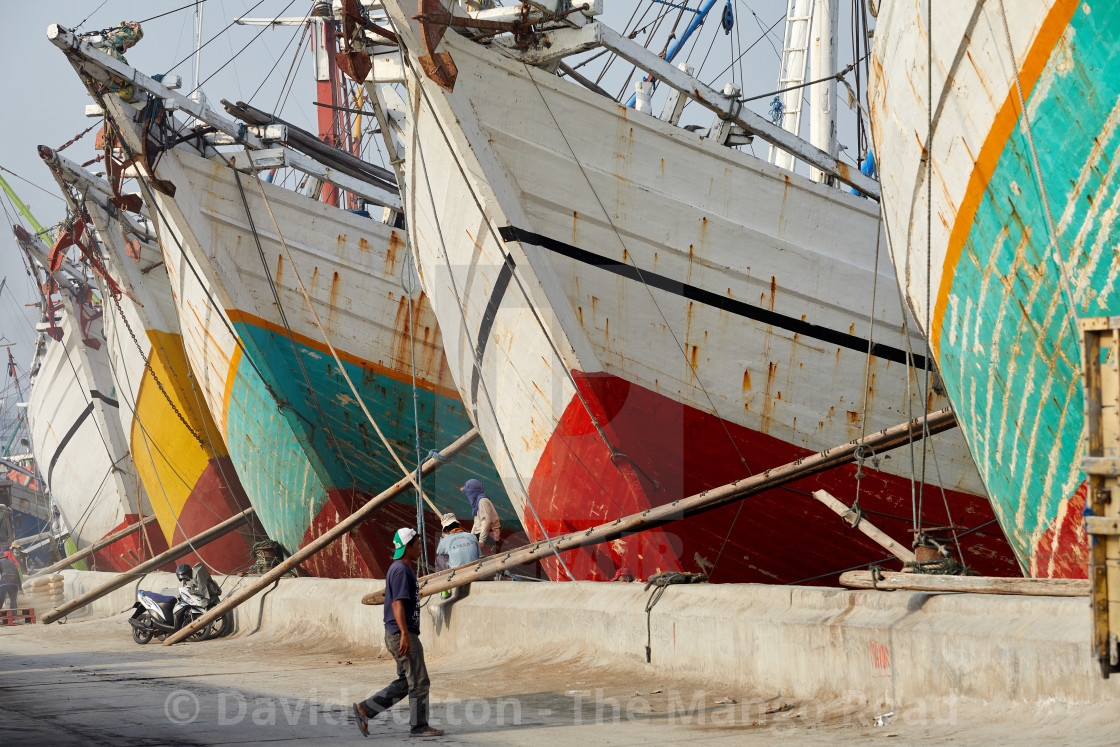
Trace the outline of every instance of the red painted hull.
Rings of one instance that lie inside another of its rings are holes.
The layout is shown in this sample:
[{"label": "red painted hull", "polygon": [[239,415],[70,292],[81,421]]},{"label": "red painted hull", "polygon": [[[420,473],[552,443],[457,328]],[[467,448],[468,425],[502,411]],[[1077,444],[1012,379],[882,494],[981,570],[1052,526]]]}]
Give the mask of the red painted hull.
[{"label": "red painted hull", "polygon": [[[328,578],[383,578],[392,560],[392,537],[399,527],[416,527],[415,507],[393,501],[379,509],[373,517],[300,565],[300,574]],[[340,522],[369,500],[372,496],[352,491],[331,490],[327,501],[306,532],[301,543],[301,548]],[[439,517],[425,510],[429,555],[434,558],[434,549],[439,533]]]},{"label": "red painted hull", "polygon": [[[178,544],[245,510],[250,505],[229,457],[214,458],[203,472],[179,514],[173,536],[173,543]],[[251,552],[253,543],[268,536],[254,516],[248,524],[213,541],[176,562],[193,565],[201,559],[212,569],[220,573],[236,573],[244,570],[252,563]],[[227,475],[233,478],[230,483],[225,479]]]},{"label": "red painted hull", "polygon": [[[807,456],[810,451],[712,416],[613,375],[575,372],[582,395],[617,452],[613,457],[578,398],[569,403],[538,464],[528,492],[550,536],[581,530],[712,488]],[[577,579],[607,580],[622,566],[642,579],[658,571],[677,570],[704,572],[715,582],[743,582],[836,584],[842,571],[885,559],[889,554],[810,496],[813,490],[825,489],[850,506],[856,498],[855,465],[848,465],[658,529],[596,547],[562,554]],[[926,486],[921,520],[925,527],[948,525],[947,502],[955,525],[974,530],[960,538],[964,563],[983,575],[1018,576],[1022,573],[985,497],[965,493]],[[911,481],[865,467],[858,498],[868,520],[908,547],[912,539]],[[534,541],[542,536],[529,508],[524,519]],[[545,563],[551,578],[562,578],[553,561]],[[882,566],[896,570],[899,561],[889,559]],[[883,458],[905,459],[901,451]]]},{"label": "red painted hull", "polygon": [[1087,481],[1082,483],[1070,498],[1063,503],[1058,515],[1038,540],[1031,555],[1032,565],[1030,576],[1040,578],[1088,578],[1089,552],[1087,536],[1084,531],[1083,516],[1088,487]]},{"label": "red painted hull", "polygon": [[[146,561],[168,550],[168,545],[157,523],[153,522],[142,529],[95,552],[87,560],[87,566],[92,570],[104,572],[121,572],[128,571],[138,563]],[[118,532],[139,521],[141,517],[136,514],[128,514],[122,523],[112,528],[105,536]],[[175,563],[168,563],[159,570],[173,570]]]}]

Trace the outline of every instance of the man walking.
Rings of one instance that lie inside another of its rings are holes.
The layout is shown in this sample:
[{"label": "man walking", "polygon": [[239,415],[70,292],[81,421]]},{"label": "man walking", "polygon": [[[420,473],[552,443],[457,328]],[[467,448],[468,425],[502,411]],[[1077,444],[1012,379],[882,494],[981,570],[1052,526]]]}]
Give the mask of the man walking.
[{"label": "man walking", "polygon": [[417,578],[411,566],[420,555],[421,545],[416,530],[402,527],[395,534],[393,540],[394,547],[393,562],[386,575],[384,609],[385,645],[396,661],[398,678],[366,700],[353,706],[359,728],[364,736],[369,736],[368,721],[408,696],[410,709],[410,736],[441,736],[444,730],[431,728],[428,723],[428,709],[430,682],[419,637],[419,624],[420,610]]}]

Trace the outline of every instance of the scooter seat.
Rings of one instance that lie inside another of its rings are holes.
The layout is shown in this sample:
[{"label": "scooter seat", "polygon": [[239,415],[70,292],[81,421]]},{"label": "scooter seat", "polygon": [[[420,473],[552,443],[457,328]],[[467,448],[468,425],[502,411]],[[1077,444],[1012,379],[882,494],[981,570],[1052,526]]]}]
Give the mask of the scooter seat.
[{"label": "scooter seat", "polygon": [[144,596],[159,604],[172,603],[176,601],[175,597],[148,591],[138,591],[139,595]]}]

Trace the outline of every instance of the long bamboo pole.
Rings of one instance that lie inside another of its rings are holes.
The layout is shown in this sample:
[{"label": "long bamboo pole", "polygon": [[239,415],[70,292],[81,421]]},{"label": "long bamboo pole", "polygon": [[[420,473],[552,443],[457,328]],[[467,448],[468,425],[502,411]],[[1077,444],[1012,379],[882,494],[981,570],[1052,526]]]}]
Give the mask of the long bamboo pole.
[{"label": "long bamboo pole", "polygon": [[1088,597],[1091,583],[1086,579],[1068,579],[1001,577],[953,576],[881,571],[874,577],[872,571],[849,571],[840,575],[840,584],[848,588],[890,590],[904,590],[926,592],[955,592],[1018,595],[1059,596],[1075,596]]},{"label": "long bamboo pole", "polygon": [[48,624],[58,620],[77,609],[84,607],[93,601],[168,563],[178,559],[246,524],[255,511],[249,507],[242,512],[214,526],[155,557],[136,566],[130,570],[119,574],[110,580],[78,597],[52,610],[39,618],[42,623]]},{"label": "long bamboo pole", "polygon": [[0,187],[13,202],[17,210],[28,222],[37,234],[43,234],[45,230],[41,224],[37,221],[26,204],[18,196],[3,177],[0,175]]},{"label": "long bamboo pole", "polygon": [[[611,541],[620,537],[660,526],[711,510],[787,483],[854,461],[857,448],[862,445],[871,446],[877,452],[889,450],[923,438],[923,433],[935,434],[955,427],[956,421],[951,409],[947,408],[902,424],[890,427],[879,432],[766,471],[713,489],[582,531],[552,538],[551,544],[559,551],[571,550]],[[479,561],[472,565],[459,567],[420,578],[420,596],[427,596],[495,575],[502,570],[545,557],[552,551],[548,541],[539,541]],[[361,603],[369,605],[384,603],[384,591],[377,591],[364,596]]]},{"label": "long bamboo pole", "polygon": [[70,555],[55,563],[28,576],[26,580],[30,580],[62,570],[111,544],[135,533],[157,519],[154,514],[145,517],[133,524],[119,531],[105,537],[93,543],[87,547],[75,553]]},{"label": "long bamboo pole", "polygon": [[[173,645],[214,621],[260,592],[304,560],[320,551],[357,526],[384,505],[413,485],[414,475],[410,474],[399,480],[390,487],[371,499],[343,520],[313,540],[255,581],[217,605],[197,620],[166,638],[163,645]],[[473,428],[440,452],[443,459],[429,458],[421,466],[421,474],[425,476],[433,472],[447,460],[453,457],[478,438],[478,430]]]}]

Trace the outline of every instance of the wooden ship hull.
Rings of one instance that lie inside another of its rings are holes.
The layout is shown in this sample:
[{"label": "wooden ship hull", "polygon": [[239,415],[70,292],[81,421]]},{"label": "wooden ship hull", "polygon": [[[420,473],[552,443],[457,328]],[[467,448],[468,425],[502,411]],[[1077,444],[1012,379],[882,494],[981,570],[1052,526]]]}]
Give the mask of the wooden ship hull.
[{"label": "wooden ship hull", "polygon": [[[43,479],[69,533],[69,550],[80,550],[152,514],[151,505],[131,459],[128,439],[121,426],[117,411],[121,405],[116,397],[100,319],[90,319],[76,304],[64,302],[54,312],[60,339],[46,338],[33,375],[27,411],[29,428]],[[96,551],[86,563],[92,570],[123,571],[167,549],[167,542],[158,528],[150,526]]]},{"label": "wooden ship hull", "polygon": [[[450,442],[471,428],[471,421],[450,381],[437,326],[415,277],[405,273],[405,236],[399,229],[242,173],[239,186],[234,167],[207,144],[184,143],[161,152],[144,175],[148,182],[174,186],[144,192],[163,253],[189,361],[200,393],[224,438],[250,500],[268,534],[293,552],[416,467],[416,428],[424,453]],[[382,577],[396,528],[416,524],[416,497],[406,496],[382,509],[378,518],[306,562],[303,570],[322,576]],[[423,485],[433,500],[425,509],[432,540],[438,534],[439,514],[450,509],[467,518],[469,506],[457,489],[470,477],[488,483],[496,505],[505,505],[498,477],[483,446],[475,445]],[[75,63],[103,105],[116,133],[133,154],[148,148],[135,126],[136,105],[100,87],[107,76],[96,54]],[[388,439],[390,450],[381,442],[341,373],[324,337],[330,340],[356,389]],[[319,330],[294,277],[297,271],[324,326]],[[516,524],[507,507],[507,526]]]},{"label": "wooden ship hull", "polygon": [[[1078,318],[1120,314],[1115,226],[1120,106],[1119,48],[1120,10],[1113,4],[1054,0],[1004,3],[975,1],[956,3],[951,14],[935,5],[931,35],[925,1],[891,0],[881,3],[877,20],[870,100],[893,261],[907,297],[922,327],[1004,532],[1023,568],[1033,577],[1081,578],[1086,576],[1088,551],[1082,520],[1088,482],[1081,470],[1083,414]],[[923,162],[931,109],[927,92],[927,59],[933,57],[932,191]]]},{"label": "wooden ship hull", "polygon": [[[247,509],[250,504],[222,438],[194,384],[180,334],[168,278],[159,249],[143,221],[123,219],[111,203],[112,192],[108,184],[42,146],[39,151],[65,191],[71,185],[84,200],[80,207],[92,222],[87,228],[95,233],[105,256],[106,267],[123,292],[114,300],[113,291],[102,281],[102,297],[106,306],[103,321],[107,352],[119,405],[116,411],[129,441],[132,459],[168,546],[176,545]],[[267,538],[255,521],[180,559],[189,565],[201,561],[219,573],[235,573],[249,566],[253,542]]]},{"label": "wooden ship hull", "polygon": [[[417,2],[385,2],[407,54],[404,126],[405,211],[424,286],[441,327],[452,375],[475,419],[531,538],[574,531],[679,499],[844,442],[946,404],[934,395],[928,403],[916,394],[922,363],[906,353],[923,347],[920,334],[905,334],[895,279],[885,260],[875,274],[878,222],[875,203],[797,176],[707,138],[617,103],[494,48],[449,30],[435,44],[417,19]],[[895,453],[862,468],[838,469],[692,519],[563,556],[577,579],[608,579],[623,566],[641,577],[665,570],[699,571],[718,581],[835,581],[833,571],[882,558],[882,549],[861,538],[809,495],[822,487],[850,505],[855,501],[889,533],[909,545],[913,523],[912,461]],[[928,485],[921,522],[964,525],[963,560],[986,574],[1015,575],[1020,571],[999,530],[961,435],[937,437],[938,485]],[[456,72],[452,83],[427,74],[440,64]],[[552,563],[553,578],[567,577]]]}]

